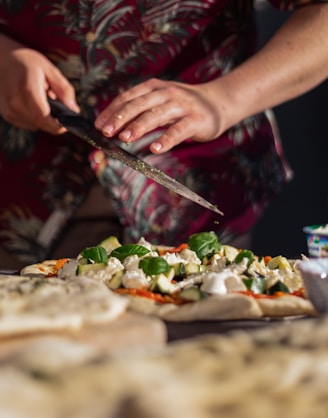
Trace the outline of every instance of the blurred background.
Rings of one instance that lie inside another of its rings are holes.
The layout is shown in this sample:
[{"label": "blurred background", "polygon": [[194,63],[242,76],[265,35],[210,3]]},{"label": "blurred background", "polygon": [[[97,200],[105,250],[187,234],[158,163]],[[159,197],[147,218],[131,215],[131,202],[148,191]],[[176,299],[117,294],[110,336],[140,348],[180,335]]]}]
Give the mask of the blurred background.
[{"label": "blurred background", "polygon": [[[293,179],[285,188],[282,193],[270,206],[256,226],[253,246],[253,250],[258,254],[285,255],[289,257],[299,257],[302,253],[307,255],[306,239],[302,230],[303,226],[328,222],[328,108],[327,104],[328,94],[328,80],[308,93],[274,109],[280,132],[281,139],[287,159],[294,173]],[[256,5],[256,16],[259,33],[259,45],[263,44],[284,21],[288,17],[288,13],[281,12],[272,7],[268,1],[258,1]]]}]

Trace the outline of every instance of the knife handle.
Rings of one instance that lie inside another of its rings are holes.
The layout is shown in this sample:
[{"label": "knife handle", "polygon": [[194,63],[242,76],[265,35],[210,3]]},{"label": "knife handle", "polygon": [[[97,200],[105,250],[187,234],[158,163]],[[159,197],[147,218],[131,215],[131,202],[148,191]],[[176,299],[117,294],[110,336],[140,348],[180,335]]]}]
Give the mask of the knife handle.
[{"label": "knife handle", "polygon": [[58,118],[62,116],[75,116],[78,114],[77,113],[68,108],[66,105],[59,101],[48,97],[48,102],[50,106],[51,114],[53,117]]}]

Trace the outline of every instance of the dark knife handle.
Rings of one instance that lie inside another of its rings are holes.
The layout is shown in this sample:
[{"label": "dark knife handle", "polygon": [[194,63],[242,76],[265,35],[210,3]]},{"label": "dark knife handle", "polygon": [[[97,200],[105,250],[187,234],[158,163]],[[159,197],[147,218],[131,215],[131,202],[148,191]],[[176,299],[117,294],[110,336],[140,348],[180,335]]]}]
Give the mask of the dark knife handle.
[{"label": "dark knife handle", "polygon": [[51,114],[54,118],[59,118],[63,116],[77,116],[78,114],[67,107],[66,105],[59,101],[48,97],[48,101],[50,106]]}]

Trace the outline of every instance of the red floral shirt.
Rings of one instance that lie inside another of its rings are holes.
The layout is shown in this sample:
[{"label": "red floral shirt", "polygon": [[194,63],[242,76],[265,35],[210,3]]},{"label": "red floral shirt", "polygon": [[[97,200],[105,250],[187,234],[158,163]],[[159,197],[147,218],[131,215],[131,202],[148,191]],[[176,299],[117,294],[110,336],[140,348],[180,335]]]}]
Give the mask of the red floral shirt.
[{"label": "red floral shirt", "polygon": [[[113,159],[108,158],[67,134],[59,138],[52,138],[41,132],[35,134],[15,128],[1,120],[0,127],[0,178],[2,194],[0,213],[0,239],[5,247],[29,263],[49,256],[55,236],[84,198],[90,185],[97,177],[111,196],[128,240],[137,240],[141,235],[154,242],[174,245],[185,240],[192,233],[204,230],[215,230],[223,243],[251,229],[264,208],[279,191],[286,180],[286,171],[269,122],[264,113],[244,120],[215,141],[204,144],[187,141],[164,155],[153,155],[148,152],[147,138],[129,149],[151,164],[165,171],[222,209],[226,215],[222,218],[167,191]],[[0,28],[2,32],[41,52],[54,62],[75,87],[78,100],[84,113],[92,118],[120,92],[150,77],[179,80],[190,83],[201,83],[228,72],[256,50],[256,39],[253,21],[253,1],[241,0],[232,1],[222,0],[171,1],[67,0],[50,1],[34,0],[0,0]],[[272,4],[283,10],[321,1],[282,1],[272,0]]]}]

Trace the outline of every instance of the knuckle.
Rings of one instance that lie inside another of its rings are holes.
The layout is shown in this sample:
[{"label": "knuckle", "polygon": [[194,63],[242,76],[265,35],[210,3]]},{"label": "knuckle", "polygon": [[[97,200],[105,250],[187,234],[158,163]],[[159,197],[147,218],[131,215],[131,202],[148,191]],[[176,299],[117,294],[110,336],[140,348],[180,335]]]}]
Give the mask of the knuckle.
[{"label": "knuckle", "polygon": [[180,137],[184,134],[185,131],[182,126],[178,124],[173,124],[169,130],[170,138],[171,136],[173,140]]},{"label": "knuckle", "polygon": [[135,106],[142,109],[145,108],[147,100],[146,99],[144,96],[141,96],[137,98],[132,101],[131,104],[133,106]]},{"label": "knuckle", "polygon": [[124,102],[129,101],[133,96],[133,92],[132,94],[131,90],[128,90],[123,92],[117,97],[118,98],[113,100],[116,102]]},{"label": "knuckle", "polygon": [[151,78],[145,82],[145,86],[146,85],[151,88],[153,88],[157,86],[158,86],[158,85],[160,81],[157,79],[153,77],[154,78]]},{"label": "knuckle", "polygon": [[135,134],[141,135],[144,131],[144,127],[145,125],[142,120],[136,120],[131,124],[130,128],[134,133]]},{"label": "knuckle", "polygon": [[161,106],[158,106],[151,108],[149,111],[151,115],[152,116],[156,117],[161,116],[166,113],[164,111],[164,110]]}]

